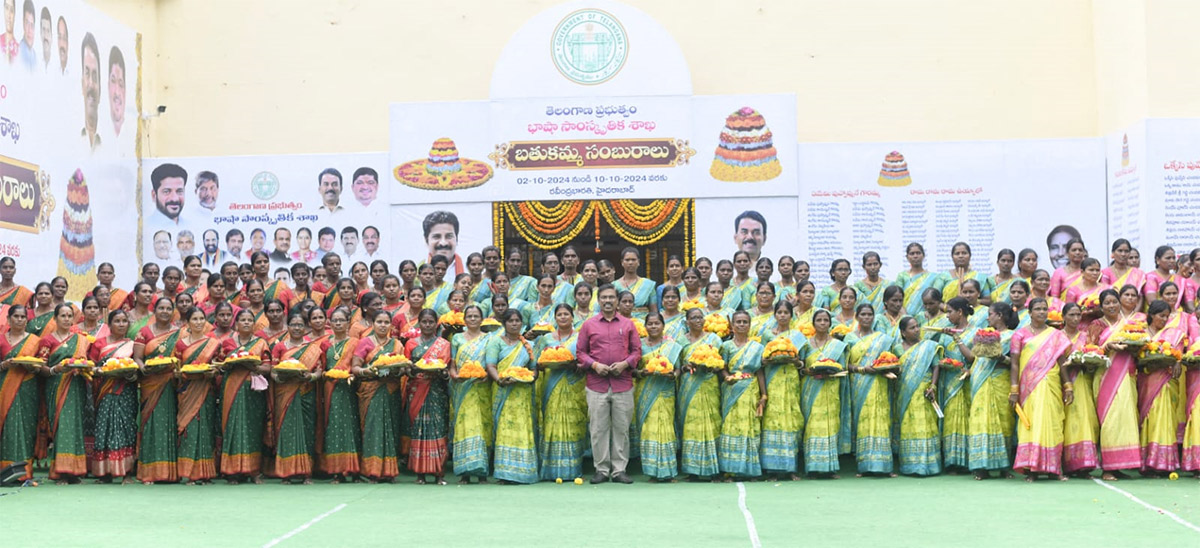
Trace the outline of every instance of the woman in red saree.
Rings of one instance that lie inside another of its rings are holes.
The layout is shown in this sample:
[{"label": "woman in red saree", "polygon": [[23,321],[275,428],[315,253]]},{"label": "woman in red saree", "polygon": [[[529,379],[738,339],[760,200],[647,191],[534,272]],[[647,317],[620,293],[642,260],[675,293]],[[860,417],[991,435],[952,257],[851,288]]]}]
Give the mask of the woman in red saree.
[{"label": "woman in red saree", "polygon": [[[100,482],[121,480],[121,484],[132,483],[131,473],[137,460],[138,411],[139,407],[136,372],[130,372],[123,377],[103,376],[94,379],[95,421],[93,446],[89,461],[89,472]],[[112,334],[99,338],[91,347],[91,358],[99,368],[108,360],[133,357],[135,342],[127,337],[128,321],[127,312],[120,310],[109,312],[107,325],[112,327]]]},{"label": "woman in red saree", "polygon": [[372,483],[379,480],[390,481],[399,474],[397,453],[398,443],[397,419],[394,401],[401,386],[398,382],[383,379],[374,375],[370,366],[381,355],[398,353],[404,351],[398,341],[390,336],[391,326],[390,318],[382,310],[372,318],[374,328],[368,336],[360,340],[355,350],[351,368],[352,373],[358,380],[358,405],[362,438],[360,457],[360,471]]},{"label": "woman in red saree", "polygon": [[18,304],[8,308],[5,317],[10,329],[0,337],[0,469],[18,462],[26,462],[24,480],[32,479],[32,470],[34,458],[39,406],[38,382],[36,375],[43,374],[43,365],[28,365],[13,363],[14,358],[36,356],[39,348],[40,338],[25,332],[28,310],[26,306]]},{"label": "woman in red saree", "polygon": [[[294,479],[299,479],[305,484],[311,484],[311,477],[316,465],[316,393],[314,382],[319,379],[323,370],[324,356],[320,343],[308,340],[306,336],[309,328],[302,310],[294,310],[289,315],[287,323],[287,336],[272,346],[273,380],[272,434],[275,450],[274,472],[287,485]],[[282,377],[277,369],[284,360],[297,360],[308,369],[296,377]]]},{"label": "woman in red saree", "polygon": [[106,289],[109,293],[107,302],[94,289],[91,296],[95,296],[100,299],[102,305],[109,310],[115,310],[121,308],[130,293],[113,285],[115,278],[115,269],[111,263],[105,262],[97,267],[96,274],[98,282],[98,286]]},{"label": "woman in red saree", "polygon": [[[232,313],[235,314],[241,309],[227,299],[227,287],[224,278],[218,274],[213,274],[209,276],[207,283],[207,298],[202,300],[195,300],[195,306],[204,311],[207,320],[211,323],[216,323],[215,317],[217,310],[221,304],[229,304],[232,308]],[[232,314],[230,318],[232,321]]]},{"label": "woman in red saree", "polygon": [[[445,370],[428,372],[414,370],[410,378],[410,397],[406,411],[408,416],[411,441],[409,448],[408,468],[417,474],[416,484],[425,484],[425,474],[433,474],[438,485],[445,485],[444,472],[445,463],[449,455],[448,446],[448,424],[449,402]],[[418,325],[421,333],[419,337],[407,340],[404,352],[413,363],[423,359],[427,361],[439,360],[446,364],[450,362],[450,344],[447,339],[437,336],[438,318],[433,310],[425,309],[419,314]]]},{"label": "woman in red saree", "polygon": [[382,311],[384,302],[382,297],[377,293],[371,292],[367,292],[358,297],[358,310],[362,312],[357,319],[351,323],[350,334],[355,337],[365,337],[371,330],[373,325],[369,318],[375,317],[375,313]]},{"label": "woman in red saree", "polygon": [[382,284],[381,293],[384,299],[383,309],[393,316],[401,310],[405,303],[405,300],[400,293],[401,289],[401,283],[399,277],[389,274],[383,277]]},{"label": "woman in red saree", "polygon": [[154,322],[140,329],[134,341],[133,358],[142,367],[143,377],[140,383],[141,393],[141,409],[138,450],[138,479],[147,485],[156,482],[174,482],[178,480],[177,450],[177,402],[174,382],[178,364],[159,369],[146,366],[146,361],[158,358],[178,358],[183,346],[178,343],[182,331],[173,327],[174,304],[170,298],[161,297],[156,300],[154,307]]},{"label": "woman in red saree", "polygon": [[329,328],[328,319],[325,311],[316,306],[304,310],[304,317],[308,324],[307,340],[319,344],[323,344],[332,334]]},{"label": "woman in red saree", "polygon": [[219,465],[221,474],[227,478],[230,484],[236,484],[243,479],[248,479],[259,485],[261,481],[264,440],[263,435],[268,414],[267,393],[268,383],[262,375],[269,372],[271,363],[269,349],[265,341],[254,335],[254,315],[249,309],[242,309],[235,318],[236,334],[224,340],[222,344],[222,353],[226,358],[235,353],[245,352],[260,359],[261,363],[256,366],[232,366],[226,369],[221,389],[221,405],[220,412],[222,443]]},{"label": "woman in red saree", "polygon": [[[333,483],[339,483],[343,480],[350,481],[351,476],[359,473],[359,449],[361,445],[357,398],[353,386],[346,382],[326,377],[323,387],[323,397],[319,402],[320,413],[318,420],[316,448],[320,457],[320,466],[323,472],[334,476]],[[324,351],[326,371],[339,370],[349,372],[359,339],[348,337],[349,314],[346,308],[340,307],[331,311],[329,320],[334,333],[329,337],[320,339]],[[315,308],[310,314],[310,328],[312,317],[321,309]]]},{"label": "woman in red saree", "polygon": [[393,316],[392,323],[393,328],[392,331],[393,336],[399,338],[404,334],[412,327],[416,325],[418,314],[424,307],[426,294],[423,288],[416,286],[409,291],[404,306]]},{"label": "woman in red saree", "polygon": [[50,458],[49,476],[59,484],[75,483],[87,473],[87,466],[83,427],[86,399],[86,370],[67,366],[63,362],[68,359],[86,360],[88,353],[89,343],[85,335],[71,332],[70,327],[74,322],[74,310],[68,303],[56,306],[54,312],[56,327],[54,331],[45,333],[39,344],[38,356],[47,360],[49,378],[45,385],[45,402],[49,428],[48,435],[53,444],[49,454]]},{"label": "woman in red saree", "polygon": [[221,342],[235,334],[233,320],[237,313],[237,308],[229,302],[224,302],[217,305],[214,312],[210,318],[206,313],[206,320],[211,321],[213,328],[208,334],[213,338]]},{"label": "woman in red saree", "polygon": [[[207,373],[183,375],[179,380],[177,412],[175,426],[178,439],[177,475],[189,485],[199,482],[207,483],[217,476],[215,440],[217,436],[217,411],[213,369]],[[179,338],[181,364],[213,364],[222,357],[221,340],[206,331],[208,325],[203,312],[197,308],[193,308],[184,319],[185,323],[184,331]]]},{"label": "woman in red saree", "polygon": [[1108,481],[1128,478],[1121,470],[1140,469],[1142,464],[1139,438],[1135,358],[1130,348],[1120,341],[1119,334],[1127,323],[1134,320],[1120,317],[1121,307],[1118,294],[1110,289],[1102,292],[1100,296],[1101,308],[1104,316],[1090,325],[1090,338],[1099,346],[1104,346],[1112,361],[1108,366],[1096,372],[1097,412],[1100,423],[1101,466],[1104,471],[1102,478]]}]

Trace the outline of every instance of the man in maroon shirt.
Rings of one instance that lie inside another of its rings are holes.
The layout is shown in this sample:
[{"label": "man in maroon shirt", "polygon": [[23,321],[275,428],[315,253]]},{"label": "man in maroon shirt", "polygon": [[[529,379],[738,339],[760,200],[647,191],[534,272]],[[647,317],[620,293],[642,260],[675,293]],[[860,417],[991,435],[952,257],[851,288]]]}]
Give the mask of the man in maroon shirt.
[{"label": "man in maroon shirt", "polygon": [[616,314],[617,291],[610,283],[599,287],[597,295],[600,313],[585,321],[579,329],[577,352],[580,367],[587,373],[586,396],[589,412],[591,442],[596,472],[591,481],[594,485],[611,480],[628,485],[634,481],[625,472],[629,457],[629,429],[634,408],[632,370],[641,358],[641,347],[636,328],[631,320]]}]

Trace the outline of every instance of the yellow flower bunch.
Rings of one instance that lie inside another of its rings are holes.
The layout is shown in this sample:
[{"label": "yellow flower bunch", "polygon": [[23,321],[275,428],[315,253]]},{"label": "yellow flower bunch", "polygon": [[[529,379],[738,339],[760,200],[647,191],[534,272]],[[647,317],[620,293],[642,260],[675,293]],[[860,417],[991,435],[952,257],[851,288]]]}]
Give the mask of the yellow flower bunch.
[{"label": "yellow flower bunch", "polygon": [[211,365],[207,363],[195,363],[191,364],[187,364],[181,367],[180,372],[187,374],[202,374],[207,372],[211,369]]},{"label": "yellow flower bunch", "polygon": [[786,337],[780,336],[767,343],[764,352],[764,356],[768,358],[783,357],[796,357],[798,354],[798,349],[790,339]]},{"label": "yellow flower bunch", "polygon": [[674,366],[663,356],[659,354],[655,354],[645,359],[644,369],[647,373],[663,375],[669,375],[674,373]]},{"label": "yellow flower bunch", "polygon": [[493,317],[488,317],[482,321],[481,326],[481,331],[485,332],[489,332],[494,331],[501,328],[502,324],[498,320]]},{"label": "yellow flower bunch", "polygon": [[101,372],[106,373],[138,369],[137,363],[131,358],[110,358],[104,362],[100,369]]},{"label": "yellow flower bunch", "polygon": [[845,369],[838,361],[827,358],[823,358],[814,362],[811,369],[818,374],[828,374],[841,372]]},{"label": "yellow flower bunch", "polygon": [[144,364],[148,367],[173,366],[179,363],[179,359],[172,357],[159,357],[146,360]]},{"label": "yellow flower bunch", "polygon": [[521,367],[517,367],[513,366],[506,369],[500,373],[500,378],[506,378],[515,380],[519,382],[528,383],[534,381],[534,371]]},{"label": "yellow flower bunch", "polygon": [[1170,343],[1163,341],[1152,341],[1144,346],[1140,353],[1140,357],[1144,358],[1153,355],[1159,355],[1165,357],[1170,357],[1176,360],[1182,359],[1183,355],[1181,351],[1173,347]]},{"label": "yellow flower bunch", "polygon": [[457,311],[450,311],[439,317],[439,322],[444,325],[453,326],[464,326],[465,324],[463,312]]},{"label": "yellow flower bunch", "polygon": [[79,358],[67,358],[61,362],[61,365],[70,368],[93,368],[95,363],[90,360]]},{"label": "yellow flower bunch", "polygon": [[810,338],[815,335],[815,329],[812,324],[806,323],[800,325],[799,330],[805,337]]},{"label": "yellow flower bunch", "polygon": [[417,369],[433,371],[445,369],[448,366],[445,362],[439,359],[432,359],[428,360],[424,359],[420,359],[415,365]]},{"label": "yellow flower bunch", "polygon": [[722,338],[727,337],[730,333],[730,325],[728,319],[720,313],[715,312],[705,317],[703,328],[705,332],[713,333]]},{"label": "yellow flower bunch", "polygon": [[1117,336],[1119,341],[1126,344],[1139,344],[1149,341],[1148,327],[1145,321],[1134,321],[1125,325]]},{"label": "yellow flower bunch", "polygon": [[458,372],[459,378],[484,378],[487,376],[487,372],[480,362],[475,360],[468,360],[459,367]]},{"label": "yellow flower bunch", "polygon": [[294,359],[287,359],[274,366],[274,369],[304,371],[308,369],[302,362]]},{"label": "yellow flower bunch", "polygon": [[542,364],[559,363],[569,362],[575,359],[575,357],[568,348],[561,346],[555,346],[544,349],[539,358],[538,363]]},{"label": "yellow flower bunch", "polygon": [[706,304],[698,298],[690,300],[684,302],[680,305],[680,309],[685,312],[695,308],[703,308]]},{"label": "yellow flower bunch", "polygon": [[324,373],[324,377],[335,380],[340,380],[349,379],[351,375],[348,370],[344,369],[335,368]]},{"label": "yellow flower bunch", "polygon": [[850,326],[842,324],[832,327],[830,331],[831,336],[838,338],[842,338],[852,332],[852,330]]},{"label": "yellow flower bunch", "polygon": [[648,333],[642,320],[633,317],[632,321],[639,337],[647,337]]},{"label": "yellow flower bunch", "polygon": [[724,369],[726,365],[718,350],[714,346],[707,344],[699,344],[689,358],[689,363],[695,366],[703,367],[711,369]]},{"label": "yellow flower bunch", "polygon": [[899,358],[894,354],[885,350],[876,358],[871,367],[878,369],[886,369],[898,367],[900,364]]},{"label": "yellow flower bunch", "polygon": [[411,365],[411,361],[402,353],[390,353],[378,355],[372,363],[372,367],[387,367],[394,366]]}]

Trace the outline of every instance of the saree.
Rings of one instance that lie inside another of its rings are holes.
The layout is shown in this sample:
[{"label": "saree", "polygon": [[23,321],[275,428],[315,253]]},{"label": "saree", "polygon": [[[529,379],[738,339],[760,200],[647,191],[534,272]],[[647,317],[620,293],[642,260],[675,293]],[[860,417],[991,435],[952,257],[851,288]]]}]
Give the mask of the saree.
[{"label": "saree", "polygon": [[[1184,471],[1200,472],[1200,369],[1188,368],[1186,372],[1185,412],[1186,422],[1181,443],[1182,447],[1181,467]],[[1193,344],[1192,349],[1196,349],[1200,343]]]},{"label": "saree", "polygon": [[[969,448],[971,397],[971,389],[964,390],[969,381],[961,378],[961,371],[957,369],[946,369],[939,374],[937,395],[939,405],[942,409],[944,417],[939,420],[944,467],[969,468]],[[971,367],[971,363],[967,362],[957,342],[950,336],[938,333],[933,333],[938,344],[943,348],[944,356],[964,363],[964,367]],[[969,325],[960,336],[960,340],[967,341],[973,339],[976,328]],[[951,326],[947,320],[945,326]]]},{"label": "saree", "polygon": [[[640,451],[643,474],[655,479],[667,479],[675,477],[678,472],[677,450],[679,446],[675,424],[676,411],[675,378],[661,375],[647,375],[638,386],[635,401],[634,421],[640,426]],[[643,338],[641,363],[643,367],[649,357],[661,356],[674,366],[679,367],[682,347],[672,340],[664,338],[659,344],[651,345]],[[585,433],[587,426],[585,413],[583,426]]]},{"label": "saree", "polygon": [[[49,453],[50,461],[49,472],[50,479],[57,479],[67,476],[79,477],[87,474],[87,465],[83,426],[84,413],[87,406],[85,376],[75,369],[67,369],[59,374],[48,377],[45,384],[45,403],[49,424],[48,437],[53,443]],[[59,365],[68,358],[86,359],[88,351],[88,341],[83,335],[72,333],[60,342],[50,333],[40,340],[39,355],[47,359],[47,366],[52,367]]]},{"label": "saree", "polygon": [[[358,380],[357,390],[359,423],[362,438],[359,454],[359,469],[361,474],[372,479],[389,479],[399,475],[398,455],[400,446],[398,416],[404,410],[398,405],[396,393],[400,390],[400,383],[381,379]],[[370,365],[379,355],[396,353],[401,350],[396,339],[390,338],[379,346],[369,337],[358,341],[354,354],[363,360],[364,366]]]},{"label": "saree", "polygon": [[934,288],[942,290],[946,282],[946,278],[942,273],[926,272],[914,275],[906,270],[897,275],[895,283],[904,290],[904,297],[903,304],[907,315],[915,316],[924,311],[922,297],[926,289]]},{"label": "saree", "polygon": [[[537,483],[539,462],[536,439],[537,425],[537,412],[534,387],[531,383],[515,382],[506,386],[497,384],[494,388],[492,407],[494,450],[494,476],[500,480],[528,484]],[[487,343],[485,358],[487,365],[495,367],[498,373],[516,367],[531,369],[535,368],[531,350],[526,342],[521,340],[511,345],[505,342],[503,336],[493,336]]]},{"label": "saree", "polygon": [[[734,382],[723,382],[721,386],[721,432],[717,442],[719,468],[721,472],[740,477],[756,477],[762,474],[759,458],[761,431],[761,421],[756,412],[759,399],[758,377],[756,375]],[[749,340],[739,348],[733,340],[723,342],[720,348],[721,356],[726,361],[728,373],[756,373],[762,366],[763,345],[753,340]]]},{"label": "saree", "polygon": [[[418,373],[409,378],[410,397],[406,411],[410,428],[411,442],[409,448],[408,468],[418,474],[432,474],[441,477],[449,454],[448,442],[449,426],[448,422],[449,402],[447,382],[440,374]],[[436,359],[448,364],[451,359],[451,344],[446,338],[435,337],[429,340],[418,338],[407,341],[405,350],[410,360],[415,363],[422,359]]]},{"label": "saree", "polygon": [[[1188,280],[1181,280],[1177,273],[1173,273],[1169,275],[1164,279],[1156,270],[1151,270],[1145,274],[1145,279],[1142,288],[1143,298],[1152,292],[1156,293],[1156,298],[1160,286],[1166,282],[1171,282],[1177,285],[1179,291],[1175,302],[1167,304],[1172,305],[1172,310],[1179,309],[1187,291],[1188,286],[1187,284]],[[1148,306],[1150,300],[1146,298],[1143,307]]]},{"label": "saree", "polygon": [[[110,377],[100,377],[93,381],[94,391],[95,423],[93,430],[93,444],[88,461],[90,474],[96,477],[124,477],[132,471],[137,459],[136,455],[138,423],[138,393],[136,385],[122,378]],[[134,342],[128,339],[120,338],[116,340],[105,340],[93,346],[91,359],[99,366],[107,360],[117,358],[128,358],[132,356]]]},{"label": "saree", "polygon": [[667,317],[666,313],[662,312],[665,320],[664,329],[664,338],[669,338],[673,340],[679,340],[685,336],[688,330],[686,322],[686,314],[681,312],[673,316]]},{"label": "saree", "polygon": [[[535,385],[536,398],[540,405],[540,424],[542,429],[539,445],[539,455],[541,459],[540,479],[553,481],[558,478],[574,478],[582,476],[582,461],[589,437],[588,424],[588,411],[585,392],[585,376],[579,368],[574,366],[547,368],[539,376]],[[560,339],[557,332],[551,332],[538,338],[534,350],[535,361],[545,349],[555,346],[567,348],[574,356],[576,352],[577,333],[573,333],[565,339]]]},{"label": "saree", "polygon": [[1017,358],[1014,367],[1018,368],[1020,394],[1018,401],[1029,420],[1030,424],[1027,429],[1024,424],[1017,424],[1017,448],[1013,466],[1015,470],[1035,474],[1040,473],[1060,475],[1064,440],[1064,423],[1065,419],[1060,367],[1057,361],[1072,348],[1070,341],[1060,330],[1046,327],[1039,333],[1035,334],[1028,328],[1019,329],[1013,336],[1011,342],[1012,354]]},{"label": "saree", "polygon": [[[1142,467],[1138,421],[1138,395],[1135,381],[1136,367],[1134,356],[1128,351],[1112,353],[1109,366],[1097,371],[1094,383],[1097,401],[1096,405],[1100,428],[1101,465],[1104,470],[1138,469]],[[1106,328],[1100,335],[1100,346],[1104,346],[1121,331],[1124,324],[1124,319]]]},{"label": "saree", "polygon": [[841,312],[841,306],[839,296],[840,290],[836,289],[831,286],[825,286],[819,291],[814,299],[813,307],[828,310],[834,316]]},{"label": "saree", "polygon": [[[681,441],[680,473],[703,477],[716,476],[719,472],[717,441],[721,428],[719,379],[715,373],[699,370],[689,372],[685,369],[681,374],[677,397],[676,428]],[[685,343],[680,353],[680,364],[687,364],[692,354],[700,344],[706,344],[718,349],[722,342],[715,334],[707,333],[695,343],[688,343],[686,338],[680,342]]]},{"label": "saree", "polygon": [[1127,285],[1133,285],[1140,293],[1146,280],[1146,274],[1138,268],[1129,267],[1124,274],[1117,276],[1111,267],[1107,267],[1102,270],[1100,281],[1110,286],[1118,289]]},{"label": "saree", "polygon": [[1073,287],[1082,283],[1082,269],[1077,270],[1073,273],[1068,273],[1065,266],[1057,269],[1052,273],[1050,283],[1049,294],[1058,298],[1066,300],[1067,291]]},{"label": "saree", "polygon": [[[29,304],[35,293],[22,285],[15,285],[0,294],[0,304],[5,306],[20,305],[24,306]],[[113,302],[119,302],[114,300]]]},{"label": "saree", "polygon": [[[1099,467],[1099,449],[1100,425],[1097,417],[1095,393],[1093,389],[1094,373],[1071,367],[1066,374],[1074,386],[1074,400],[1065,406],[1063,449],[1063,472],[1069,474],[1081,471],[1091,470]],[[1086,341],[1086,334],[1079,332],[1071,342],[1071,347],[1068,351],[1082,350]]]},{"label": "saree", "polygon": [[[178,406],[175,425],[178,442],[177,465],[178,477],[191,481],[206,480],[217,477],[218,472],[216,464],[218,428],[216,393],[213,378],[189,374],[179,381],[177,401]],[[220,354],[221,344],[219,340],[210,337],[193,343],[181,351],[181,364],[212,364]]]},{"label": "saree", "polygon": [[[849,398],[843,389],[840,439],[847,428],[853,433],[850,438],[856,458],[858,473],[891,473],[893,469],[893,449],[891,396],[889,382],[879,374],[851,373],[849,378],[843,378],[842,383],[850,387]],[[860,367],[871,367],[883,351],[892,351],[896,340],[890,336],[880,332],[873,332],[863,337],[854,332],[845,336],[844,343],[849,347],[848,364]],[[848,417],[845,410],[852,411]]]},{"label": "saree", "polygon": [[427,292],[424,308],[432,309],[436,311],[441,305],[447,303],[450,294],[453,290],[453,286],[449,283],[443,281],[439,286]]},{"label": "saree", "polygon": [[[953,277],[951,273],[940,273],[945,281],[942,291],[943,297],[943,302],[947,302],[953,298],[959,296],[962,281],[970,279],[979,281],[979,274],[975,271],[969,271],[963,275],[961,280]],[[981,284],[980,298],[985,298],[990,295],[982,291],[982,281]]]},{"label": "saree", "polygon": [[895,438],[899,440],[897,454],[899,465],[899,473],[907,475],[928,476],[939,474],[942,468],[940,438],[938,427],[938,418],[932,404],[925,396],[925,391],[930,387],[933,373],[942,354],[942,348],[933,341],[923,340],[904,351],[902,345],[897,345],[896,352],[900,357],[901,370],[896,405],[896,427]]},{"label": "saree", "polygon": [[864,279],[853,284],[859,296],[859,303],[870,303],[878,315],[883,312],[883,294],[885,289],[894,284],[880,276],[878,283],[873,287],[869,286]]},{"label": "saree", "polygon": [[[39,407],[38,380],[35,374],[23,367],[11,367],[0,374],[0,469],[18,462],[26,462],[24,480],[32,479],[32,472],[38,423]],[[0,337],[0,345],[4,346],[5,351],[0,353],[0,361],[20,357],[30,357],[39,354],[40,338],[30,334],[26,334],[10,348],[7,341]]]},{"label": "saree", "polygon": [[1008,304],[1012,304],[1010,292],[1013,282],[1021,278],[1014,276],[1004,281],[998,281],[996,276],[990,276],[985,279],[982,288],[983,294],[989,295],[993,303],[998,302],[1002,302]]},{"label": "saree", "polygon": [[[178,480],[177,447],[177,402],[173,369],[143,376],[140,382],[141,407],[138,442],[138,480],[145,482],[169,482]],[[178,357],[178,343],[182,330],[175,329],[159,335],[153,334],[150,327],[143,327],[134,342],[144,345],[144,359]]]},{"label": "saree", "polygon": [[[295,477],[311,477],[316,466],[316,434],[317,392],[312,382],[300,380],[289,382],[274,382],[271,394],[273,406],[270,414],[275,453],[273,470],[275,475],[284,479]],[[274,351],[276,355],[275,363],[290,359],[298,360],[311,372],[322,371],[324,354],[318,342],[306,342],[291,348],[285,348],[285,343],[278,343]]]},{"label": "saree", "polygon": [[749,334],[751,338],[757,337],[761,338],[767,324],[770,323],[775,324],[774,315],[773,311],[759,314],[756,308],[750,309],[751,319]]},{"label": "saree", "polygon": [[619,294],[622,291],[628,291],[634,295],[634,308],[632,314],[632,318],[638,319],[644,322],[649,312],[649,305],[654,301],[655,295],[655,284],[649,279],[640,277],[627,287],[621,278],[619,278],[613,281],[613,285],[617,290]]},{"label": "saree", "polygon": [[[1137,392],[1138,414],[1140,429],[1140,449],[1143,470],[1171,472],[1179,468],[1179,456],[1177,444],[1177,428],[1178,422],[1175,415],[1175,405],[1177,393],[1172,390],[1174,378],[1171,368],[1137,372]],[[1178,347],[1185,335],[1182,329],[1172,328],[1169,321],[1168,326],[1158,332],[1152,339]],[[1181,322],[1174,322],[1178,327]]]},{"label": "saree", "polygon": [[[774,365],[764,365],[764,381],[767,389],[768,399],[763,412],[760,458],[762,470],[769,473],[796,473],[802,433],[804,424],[804,417],[800,408],[800,376],[795,364]],[[800,350],[808,340],[799,331],[787,330],[778,334],[771,332],[769,337],[762,337],[765,344],[778,337],[787,337]]]},{"label": "saree", "polygon": [[[452,456],[454,474],[461,477],[472,476],[486,478],[489,473],[489,453],[491,446],[492,422],[491,409],[492,389],[489,378],[472,378],[454,380],[452,388],[453,433]],[[451,338],[451,350],[456,366],[460,368],[469,361],[476,361],[482,366],[485,362],[487,341],[493,337],[484,333],[468,341],[465,333],[458,333]]]},{"label": "saree", "polygon": [[556,280],[556,284],[551,295],[552,302],[556,304],[564,303],[575,307],[574,289],[574,285],[560,280]]},{"label": "saree", "polygon": [[537,280],[531,276],[519,275],[514,276],[510,276],[510,285],[508,295],[510,303],[512,299],[519,299],[526,302],[533,302],[537,300]]},{"label": "saree", "polygon": [[[998,364],[1000,358],[977,357],[970,368],[970,404],[968,428],[968,468],[973,471],[986,470],[1005,470],[1009,468],[1009,451],[1012,446],[1015,421],[1013,411],[1009,403],[1010,370]],[[1012,331],[1004,330],[1001,334],[1002,355],[1008,356],[1011,343]]]},{"label": "saree", "polygon": [[[238,367],[225,371],[220,396],[220,414],[221,442],[219,468],[223,476],[255,476],[261,473],[264,447],[264,434],[267,417],[267,406],[266,391],[252,389],[251,378],[257,374],[244,367]],[[269,350],[265,341],[257,337],[253,337],[243,345],[238,342],[239,336],[233,335],[222,344],[225,356],[238,352],[247,352],[260,358],[269,363]]]},{"label": "saree", "polygon": [[289,310],[294,297],[293,290],[280,280],[273,280],[266,283],[264,287],[264,301],[272,299],[278,300],[285,307],[285,315]]},{"label": "saree", "polygon": [[[800,404],[806,422],[803,440],[806,473],[836,473],[840,468],[838,460],[839,450],[838,438],[841,427],[842,406],[851,402],[842,403],[841,392],[842,378],[808,375],[803,379]],[[842,341],[831,339],[819,348],[813,348],[811,340],[800,351],[807,367],[812,367],[818,360],[827,359],[836,361],[845,367],[847,362],[848,346]]]},{"label": "saree", "polygon": [[41,337],[56,330],[57,325],[54,319],[54,315],[53,310],[36,316],[32,315],[34,310],[31,306],[27,311],[30,316],[25,329],[26,333],[32,334]]},{"label": "saree", "polygon": [[136,340],[146,326],[154,320],[154,314],[151,312],[137,320],[132,317],[132,309],[129,316],[130,324],[126,337],[128,338]]},{"label": "saree", "polygon": [[481,305],[490,301],[493,294],[493,290],[491,282],[485,278],[471,287],[468,293],[467,298],[468,303]]},{"label": "saree", "polygon": [[[316,433],[316,446],[320,468],[325,474],[346,476],[360,472],[359,451],[362,442],[357,399],[354,387],[348,382],[325,378],[322,387],[322,396],[318,403],[319,412]],[[324,350],[326,371],[338,370],[349,371],[354,353],[359,341],[353,337],[338,341],[326,340],[321,344]]]},{"label": "saree", "polygon": [[720,306],[722,310],[734,311],[743,308],[743,299],[741,289],[731,285],[723,289],[723,294]]},{"label": "saree", "polygon": [[529,305],[530,313],[526,321],[525,329],[530,329],[539,324],[554,326],[554,309],[558,304],[553,302],[547,305],[539,307],[536,302]]}]

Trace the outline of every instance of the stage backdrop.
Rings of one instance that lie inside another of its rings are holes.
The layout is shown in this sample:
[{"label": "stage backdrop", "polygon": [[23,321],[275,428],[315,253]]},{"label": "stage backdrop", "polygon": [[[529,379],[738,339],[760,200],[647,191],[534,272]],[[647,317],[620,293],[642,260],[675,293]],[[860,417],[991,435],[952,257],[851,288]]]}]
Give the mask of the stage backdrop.
[{"label": "stage backdrop", "polygon": [[[248,262],[250,252],[260,249],[270,253],[273,270],[300,261],[316,266],[326,252],[333,251],[342,257],[343,273],[347,275],[354,260],[367,262],[384,256],[393,237],[388,216],[388,185],[381,180],[386,172],[386,155],[370,154],[252,156],[201,158],[164,158],[147,161],[144,170],[144,220],[143,255],[146,262],[177,264],[182,256],[201,255],[207,269],[214,270],[226,261]],[[155,172],[161,179],[159,192],[154,192]]]},{"label": "stage backdrop", "polygon": [[30,286],[61,274],[71,284],[68,299],[79,300],[96,285],[96,265],[101,262],[114,262],[120,286],[128,287],[136,277],[137,202],[139,53],[139,34],[81,1],[34,2],[32,12],[21,1],[5,1],[6,31],[0,35],[0,189],[0,256],[12,256],[18,261],[17,283]]},{"label": "stage backdrop", "polygon": [[768,257],[776,263],[781,255],[789,255],[798,260],[805,259],[799,255],[798,240],[799,229],[796,215],[797,203],[795,196],[769,198],[721,198],[697,199],[695,206],[696,215],[695,232],[697,256],[710,258],[715,266],[720,259],[731,259],[736,251],[745,250],[755,259],[761,255]]},{"label": "stage backdrop", "polygon": [[458,273],[465,272],[467,256],[493,243],[493,229],[492,204],[487,202],[465,203],[397,205],[390,206],[390,219],[392,231],[396,236],[390,240],[390,253],[389,268],[394,272],[398,271],[398,262],[404,259],[410,259],[420,264],[426,262],[435,254],[441,254],[452,260],[444,279],[450,283]]},{"label": "stage backdrop", "polygon": [[[1149,119],[1131,129],[1129,136],[1130,164],[1123,167],[1124,147],[1119,152],[1111,136],[1108,149],[1110,174],[1115,171],[1119,180],[1133,179],[1131,183],[1125,183],[1126,193],[1137,198],[1141,216],[1131,232],[1142,235],[1138,240],[1131,239],[1135,246],[1140,246],[1141,268],[1147,270],[1154,269],[1154,246],[1169,245],[1175,248],[1176,254],[1185,254],[1200,246],[1200,151],[1200,119]],[[1144,149],[1139,151],[1136,136],[1141,137]]]},{"label": "stage backdrop", "polygon": [[1080,234],[1094,256],[1107,257],[1104,152],[1102,139],[971,142],[848,144],[800,144],[799,256],[811,260],[813,273],[826,271],[835,258],[848,258],[855,271],[853,279],[861,278],[861,256],[868,251],[877,251],[883,259],[883,275],[890,279],[909,267],[904,254],[908,242],[922,242],[927,252],[925,268],[942,272],[951,268],[950,249],[956,241],[968,242],[973,252],[972,268],[981,272],[994,273],[997,253],[1002,249],[1031,247],[1038,253],[1040,267],[1048,270],[1065,263],[1065,242],[1072,236]]}]

